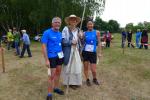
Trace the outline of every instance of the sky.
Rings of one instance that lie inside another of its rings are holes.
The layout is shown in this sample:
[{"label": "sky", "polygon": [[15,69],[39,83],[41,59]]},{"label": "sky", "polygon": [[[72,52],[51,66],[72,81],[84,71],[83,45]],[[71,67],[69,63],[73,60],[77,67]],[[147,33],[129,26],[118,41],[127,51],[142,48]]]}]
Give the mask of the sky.
[{"label": "sky", "polygon": [[146,21],[150,22],[150,0],[106,0],[105,10],[104,11],[102,16],[101,14],[101,18],[105,21],[109,21],[111,19],[117,20],[121,27],[123,27],[128,23],[134,23],[135,26],[137,23]]}]

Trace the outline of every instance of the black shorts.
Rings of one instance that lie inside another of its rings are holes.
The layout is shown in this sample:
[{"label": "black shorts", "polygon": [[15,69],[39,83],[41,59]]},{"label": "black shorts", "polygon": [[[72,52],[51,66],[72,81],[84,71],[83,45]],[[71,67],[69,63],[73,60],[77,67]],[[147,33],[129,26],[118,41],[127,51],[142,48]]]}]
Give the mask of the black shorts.
[{"label": "black shorts", "polygon": [[56,68],[58,65],[62,65],[63,63],[63,58],[61,59],[57,58],[59,57],[55,57],[53,58],[49,58],[50,64],[50,68]]},{"label": "black shorts", "polygon": [[96,64],[97,60],[97,53],[96,52],[92,52],[84,51],[82,52],[83,60],[84,61],[88,61],[93,64]]}]

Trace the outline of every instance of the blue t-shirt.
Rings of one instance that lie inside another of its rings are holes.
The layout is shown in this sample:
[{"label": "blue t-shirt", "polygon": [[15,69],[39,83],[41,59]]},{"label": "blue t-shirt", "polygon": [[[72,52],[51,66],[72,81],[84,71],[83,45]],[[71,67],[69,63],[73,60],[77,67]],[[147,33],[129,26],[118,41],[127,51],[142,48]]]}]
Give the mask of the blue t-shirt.
[{"label": "blue t-shirt", "polygon": [[47,52],[48,58],[51,58],[58,57],[58,53],[61,52],[62,52],[62,48],[61,44],[62,40],[62,36],[61,32],[57,31],[59,32],[53,31],[52,27],[51,29],[49,29],[45,31],[44,31],[41,41],[43,45],[44,43],[47,47]]},{"label": "blue t-shirt", "polygon": [[142,33],[143,32],[136,32],[136,38],[140,38]]},{"label": "blue t-shirt", "polygon": [[125,37],[126,39],[127,33],[123,31],[122,33],[122,37]]},{"label": "blue t-shirt", "polygon": [[[90,31],[86,31],[85,34],[85,42],[84,51],[95,52],[96,52],[97,36],[96,31],[97,30],[94,30]],[[86,50],[87,49],[89,50]]]},{"label": "blue t-shirt", "polygon": [[29,36],[27,33],[24,33],[23,36],[23,43],[27,45],[30,45],[30,41]]}]

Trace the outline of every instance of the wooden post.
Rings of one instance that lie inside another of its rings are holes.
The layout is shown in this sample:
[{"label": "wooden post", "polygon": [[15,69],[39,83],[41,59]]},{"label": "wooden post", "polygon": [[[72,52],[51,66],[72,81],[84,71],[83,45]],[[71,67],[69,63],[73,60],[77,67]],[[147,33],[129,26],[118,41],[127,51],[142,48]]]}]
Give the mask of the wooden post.
[{"label": "wooden post", "polygon": [[3,73],[5,73],[5,65],[4,54],[4,50],[5,49],[1,48],[1,53],[2,61],[2,65]]},{"label": "wooden post", "polygon": [[124,41],[123,44],[123,54],[125,54],[125,49],[126,41]]},{"label": "wooden post", "polygon": [[123,47],[123,55],[125,51],[125,47]]}]

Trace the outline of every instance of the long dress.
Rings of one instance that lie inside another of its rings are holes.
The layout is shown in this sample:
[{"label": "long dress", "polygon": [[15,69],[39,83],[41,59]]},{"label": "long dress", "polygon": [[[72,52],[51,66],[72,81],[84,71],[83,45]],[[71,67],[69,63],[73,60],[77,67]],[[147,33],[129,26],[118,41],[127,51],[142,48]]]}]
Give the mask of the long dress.
[{"label": "long dress", "polygon": [[[77,45],[75,46],[71,46],[71,50],[68,64],[63,66],[62,75],[63,73],[63,84],[66,85],[82,85],[82,64],[81,59],[79,53],[79,51]],[[69,31],[68,27],[65,27],[62,32],[62,38],[67,39],[69,38],[70,31]],[[76,31],[72,31],[73,37],[73,39],[78,40],[78,29],[74,30]]]}]

